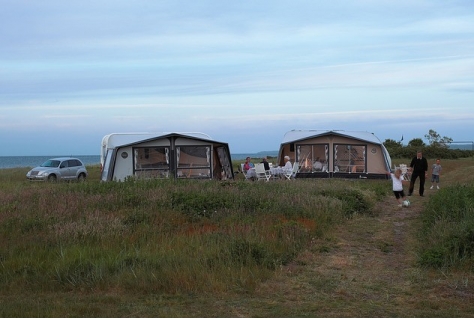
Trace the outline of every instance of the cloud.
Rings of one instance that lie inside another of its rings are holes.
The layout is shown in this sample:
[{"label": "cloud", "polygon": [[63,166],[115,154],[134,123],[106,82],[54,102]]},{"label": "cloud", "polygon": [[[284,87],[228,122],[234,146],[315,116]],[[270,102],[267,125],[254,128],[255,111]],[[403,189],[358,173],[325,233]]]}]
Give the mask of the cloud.
[{"label": "cloud", "polygon": [[466,0],[453,3],[402,0],[397,2],[368,0],[354,2],[274,1],[240,2],[190,1],[87,1],[67,3],[55,0],[40,1],[6,0],[0,12],[0,44],[0,103],[2,132],[15,131],[20,137],[18,143],[30,143],[19,132],[35,132],[49,136],[72,131],[80,137],[86,129],[95,137],[118,131],[207,131],[218,137],[228,138],[240,148],[254,148],[274,143],[287,130],[296,128],[363,129],[380,131],[388,136],[409,130],[415,135],[433,125],[469,133],[472,122],[472,97],[474,78],[474,26],[473,5]]}]

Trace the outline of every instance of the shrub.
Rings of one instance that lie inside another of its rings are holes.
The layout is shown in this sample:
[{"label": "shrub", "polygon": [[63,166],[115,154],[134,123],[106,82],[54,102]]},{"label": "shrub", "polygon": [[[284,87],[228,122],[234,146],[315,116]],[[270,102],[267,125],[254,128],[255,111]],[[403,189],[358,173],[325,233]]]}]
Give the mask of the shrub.
[{"label": "shrub", "polygon": [[455,186],[444,188],[431,197],[422,214],[423,225],[420,231],[421,242],[419,262],[423,265],[437,267],[448,267],[458,265],[473,259],[474,253],[474,204],[471,199],[474,197],[474,185],[455,185]]}]

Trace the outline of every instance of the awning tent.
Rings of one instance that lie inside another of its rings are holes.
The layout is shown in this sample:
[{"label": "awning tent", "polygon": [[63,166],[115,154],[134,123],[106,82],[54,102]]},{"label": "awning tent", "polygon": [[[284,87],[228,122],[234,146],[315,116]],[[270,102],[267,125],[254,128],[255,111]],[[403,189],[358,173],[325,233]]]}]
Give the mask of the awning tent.
[{"label": "awning tent", "polygon": [[391,168],[391,157],[381,141],[372,133],[360,131],[320,130],[292,130],[285,134],[279,149],[278,161],[281,166],[285,156],[290,156],[291,162],[297,161],[299,165],[299,170],[296,176],[298,178],[327,178],[331,177],[354,178],[389,178],[386,173]]},{"label": "awning tent", "polygon": [[216,141],[202,133],[116,133],[105,136],[102,142],[102,150],[103,156],[101,181],[123,180],[130,177],[139,178],[188,178],[211,179],[233,179],[234,175],[231,163],[231,157],[229,147],[227,143]]}]

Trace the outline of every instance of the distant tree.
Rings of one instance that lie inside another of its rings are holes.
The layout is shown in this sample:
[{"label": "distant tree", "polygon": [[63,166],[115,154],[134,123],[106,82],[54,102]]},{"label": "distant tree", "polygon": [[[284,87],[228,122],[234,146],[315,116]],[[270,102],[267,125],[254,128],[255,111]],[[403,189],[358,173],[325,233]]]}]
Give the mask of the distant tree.
[{"label": "distant tree", "polygon": [[445,136],[441,137],[437,132],[431,129],[430,129],[428,134],[424,135],[425,139],[427,139],[430,146],[437,147],[448,148],[449,144],[453,142],[453,139]]},{"label": "distant tree", "polygon": [[424,147],[426,145],[421,138],[415,138],[413,139],[408,142],[408,146],[415,147]]},{"label": "distant tree", "polygon": [[402,141],[398,142],[392,139],[386,139],[383,143],[383,144],[391,156],[398,157],[400,157],[402,153],[403,147],[403,146],[401,142]]},{"label": "distant tree", "polygon": [[401,147],[403,146],[401,142],[398,142],[392,139],[386,139],[383,143],[386,148],[394,148]]},{"label": "distant tree", "polygon": [[447,146],[452,143],[452,139],[448,137],[441,137],[438,133],[431,129],[425,137],[429,143],[428,147],[421,138],[414,138],[408,142],[407,146],[403,146],[401,143],[402,139],[398,142],[394,140],[390,139],[385,140],[384,145],[392,158],[410,159],[415,155],[417,150],[422,150],[425,157],[432,159],[438,158],[449,159],[465,158],[474,157],[474,150],[467,150],[451,149]]}]

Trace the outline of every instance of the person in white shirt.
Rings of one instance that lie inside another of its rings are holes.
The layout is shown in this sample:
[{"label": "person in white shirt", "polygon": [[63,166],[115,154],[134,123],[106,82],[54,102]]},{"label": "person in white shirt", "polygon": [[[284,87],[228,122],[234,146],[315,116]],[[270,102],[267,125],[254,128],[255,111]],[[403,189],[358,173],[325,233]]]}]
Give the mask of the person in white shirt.
[{"label": "person in white shirt", "polygon": [[404,200],[406,200],[406,197],[404,193],[403,186],[403,182],[407,182],[409,181],[405,181],[401,171],[401,169],[396,169],[394,173],[388,172],[386,173],[391,175],[393,186],[393,192],[398,203],[400,207],[401,207]]},{"label": "person in white shirt", "polygon": [[319,158],[319,156],[313,164],[313,169],[316,171],[322,171],[323,167],[323,165],[320,160]]},{"label": "person in white shirt", "polygon": [[285,165],[283,166],[283,170],[286,171],[291,171],[293,168],[293,166],[290,160],[290,157],[289,156],[285,156],[284,159]]}]

